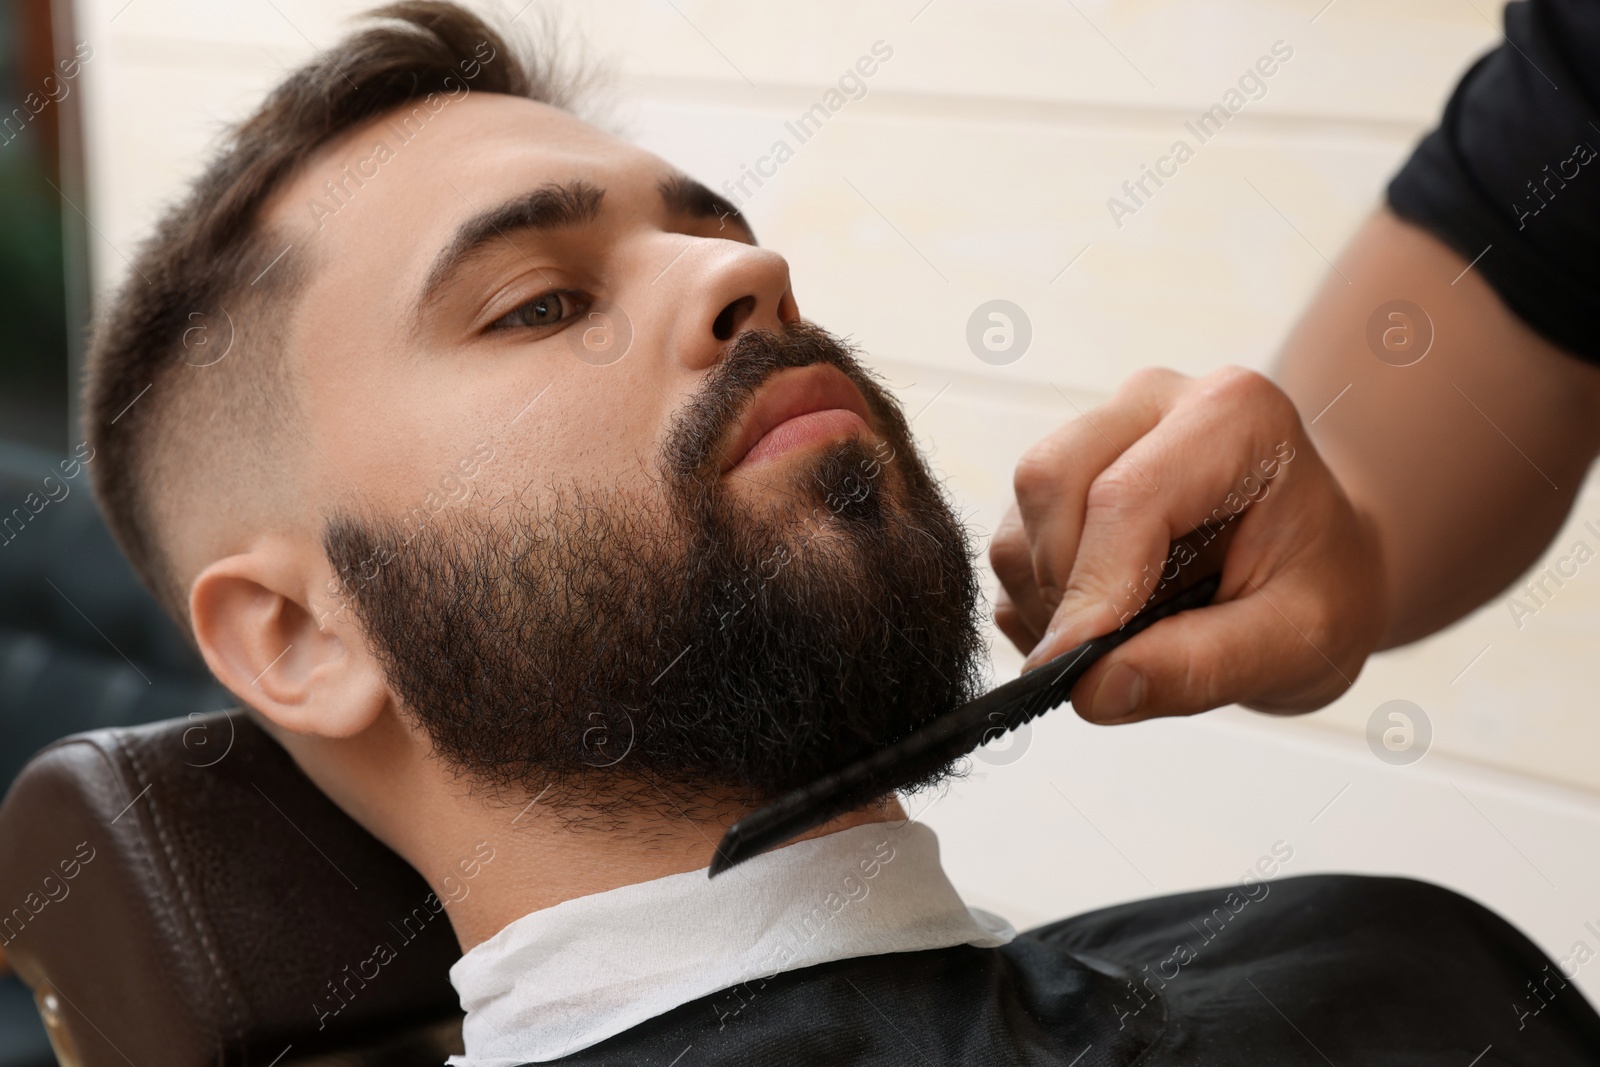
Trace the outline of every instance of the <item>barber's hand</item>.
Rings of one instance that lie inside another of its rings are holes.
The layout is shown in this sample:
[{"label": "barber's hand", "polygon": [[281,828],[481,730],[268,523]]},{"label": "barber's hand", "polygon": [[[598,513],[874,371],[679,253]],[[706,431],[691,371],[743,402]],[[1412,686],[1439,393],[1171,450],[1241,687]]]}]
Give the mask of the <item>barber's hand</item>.
[{"label": "barber's hand", "polygon": [[1025,453],[1015,473],[1016,502],[992,540],[989,556],[1003,588],[996,609],[996,625],[1037,665],[1092,637],[1114,630],[1149,596],[1173,540],[1237,514],[1215,603],[1160,622],[1104,658],[1075,686],[1072,702],[1085,719],[1106,724],[1193,713],[1232,703],[1273,711],[1308,711],[1332,701],[1350,686],[1384,630],[1383,567],[1375,528],[1357,511],[1311,444],[1292,401],[1266,377],[1230,367],[1197,380],[1166,370],[1145,370],[1131,377],[1109,402],[1057,430]]}]

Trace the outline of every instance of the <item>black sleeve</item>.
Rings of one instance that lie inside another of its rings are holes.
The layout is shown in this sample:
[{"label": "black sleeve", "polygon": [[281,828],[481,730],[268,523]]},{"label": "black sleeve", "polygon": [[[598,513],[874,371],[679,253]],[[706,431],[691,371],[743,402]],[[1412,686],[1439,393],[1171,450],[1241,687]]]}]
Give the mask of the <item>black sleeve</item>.
[{"label": "black sleeve", "polygon": [[1398,215],[1426,229],[1471,261],[1515,313],[1550,341],[1585,360],[1600,363],[1600,106],[1600,3],[1595,0],[1523,0],[1505,6],[1505,42],[1472,66],[1453,94],[1439,126],[1424,139],[1388,187],[1388,203]]}]

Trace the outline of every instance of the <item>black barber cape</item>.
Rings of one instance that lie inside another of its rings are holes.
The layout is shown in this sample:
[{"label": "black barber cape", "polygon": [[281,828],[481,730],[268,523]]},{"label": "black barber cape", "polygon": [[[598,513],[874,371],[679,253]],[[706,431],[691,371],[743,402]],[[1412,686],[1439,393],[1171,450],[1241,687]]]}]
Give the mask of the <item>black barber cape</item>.
[{"label": "black barber cape", "polygon": [[901,1067],[907,1065],[990,1067],[1223,1067],[1474,1067],[1600,1065],[1600,1018],[1557,966],[1513,927],[1484,908],[1448,890],[1407,879],[1306,875],[1253,886],[1195,892],[1113,907],[1031,930],[1001,948],[958,947],[843,960],[756,981],[694,1001],[557,1062],[618,1067]]}]

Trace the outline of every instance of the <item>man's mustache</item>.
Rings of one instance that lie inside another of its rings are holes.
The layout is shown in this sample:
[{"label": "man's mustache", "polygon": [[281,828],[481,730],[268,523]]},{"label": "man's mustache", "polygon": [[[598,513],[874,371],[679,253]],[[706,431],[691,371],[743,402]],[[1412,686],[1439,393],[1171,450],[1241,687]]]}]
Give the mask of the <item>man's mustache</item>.
[{"label": "man's mustache", "polygon": [[663,450],[663,464],[668,477],[681,485],[708,484],[722,467],[723,451],[736,423],[756,393],[772,376],[781,370],[825,363],[844,372],[863,394],[873,415],[885,429],[905,425],[898,404],[856,358],[855,349],[819,326],[799,320],[780,331],[754,330],[741,333],[728,344],[720,361],[707,374],[702,386],[673,419]]}]

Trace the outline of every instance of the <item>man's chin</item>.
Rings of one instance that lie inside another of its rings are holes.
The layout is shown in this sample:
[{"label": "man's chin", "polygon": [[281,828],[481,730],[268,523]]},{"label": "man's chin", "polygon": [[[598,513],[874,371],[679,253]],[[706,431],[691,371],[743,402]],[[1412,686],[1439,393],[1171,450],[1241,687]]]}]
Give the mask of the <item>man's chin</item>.
[{"label": "man's chin", "polygon": [[738,465],[723,476],[722,490],[752,518],[772,524],[776,529],[788,529],[798,524],[817,534],[879,522],[885,510],[893,511],[902,489],[891,462],[896,453],[893,447],[875,437],[853,436],[795,449],[747,468]]}]

